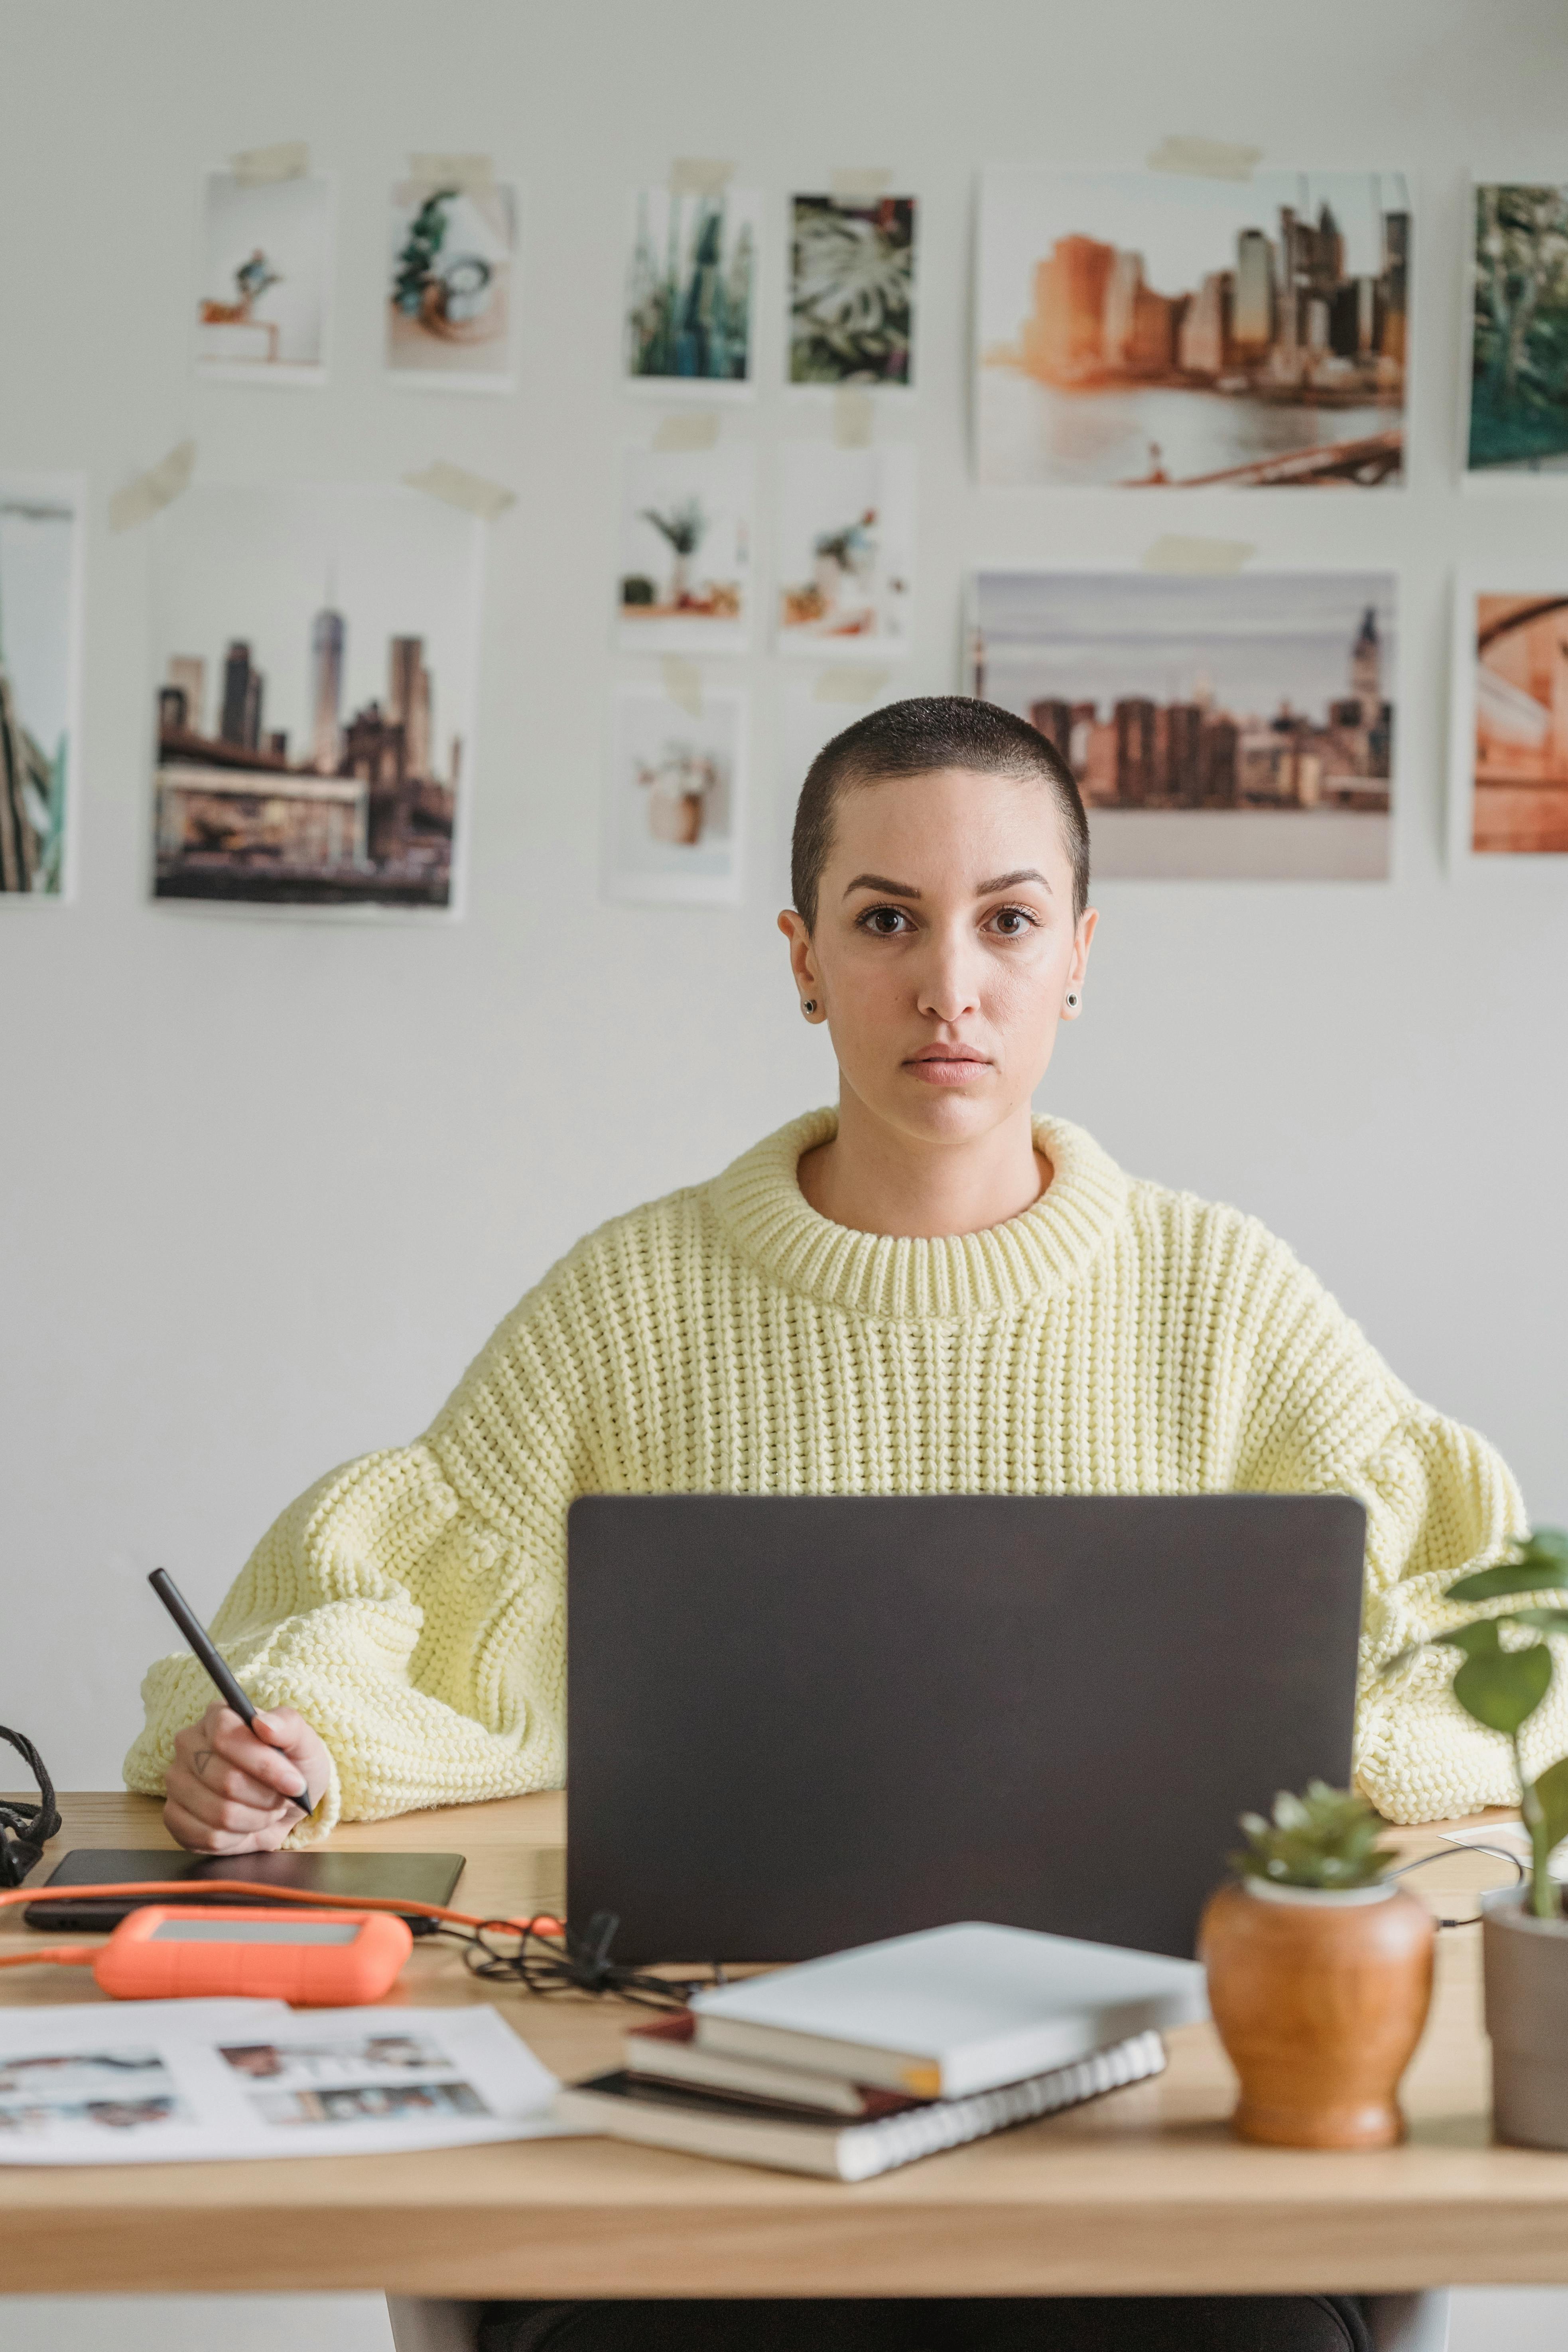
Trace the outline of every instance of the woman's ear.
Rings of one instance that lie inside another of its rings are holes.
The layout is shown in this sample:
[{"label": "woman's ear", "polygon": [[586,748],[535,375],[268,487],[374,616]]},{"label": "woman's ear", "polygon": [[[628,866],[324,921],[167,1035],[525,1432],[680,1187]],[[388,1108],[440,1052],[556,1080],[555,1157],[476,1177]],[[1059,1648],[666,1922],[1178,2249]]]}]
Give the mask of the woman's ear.
[{"label": "woman's ear", "polygon": [[809,1020],[821,1019],[822,991],[810,934],[800,914],[792,908],[780,911],[778,919],[778,928],[789,942],[789,963],[803,1012]]},{"label": "woman's ear", "polygon": [[1098,920],[1097,911],[1089,908],[1078,919],[1065,983],[1062,1018],[1075,1018],[1082,1008],[1084,976],[1091,946]]}]

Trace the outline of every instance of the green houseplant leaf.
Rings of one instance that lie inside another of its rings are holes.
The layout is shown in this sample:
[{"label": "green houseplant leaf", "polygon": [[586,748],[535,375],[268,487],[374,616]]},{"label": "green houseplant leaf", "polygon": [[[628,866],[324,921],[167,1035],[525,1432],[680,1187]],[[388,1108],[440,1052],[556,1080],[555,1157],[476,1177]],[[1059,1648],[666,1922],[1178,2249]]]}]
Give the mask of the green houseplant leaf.
[{"label": "green houseplant leaf", "polygon": [[1473,1601],[1536,1592],[1568,1586],[1568,1535],[1558,1529],[1539,1529],[1514,1547],[1516,1558],[1461,1578],[1447,1589],[1446,1598],[1458,1601]]},{"label": "green houseplant leaf", "polygon": [[[1552,1689],[1555,1662],[1550,1639],[1568,1637],[1568,1608],[1538,1601],[1433,1634],[1401,1650],[1381,1671],[1387,1677],[1423,1648],[1447,1646],[1462,1654],[1452,1682],[1453,1696],[1475,1721],[1511,1741],[1522,1816],[1532,1846],[1530,1907],[1541,1920],[1562,1921],[1563,1902],[1547,1864],[1553,1847],[1568,1834],[1568,1757],[1549,1765],[1532,1782],[1524,1771],[1521,1731]],[[1445,1591],[1445,1600],[1465,1604],[1568,1591],[1568,1531],[1540,1528],[1511,1545],[1511,1559],[1456,1580]],[[1531,1634],[1521,1647],[1504,1649],[1500,1635],[1504,1624]]]},{"label": "green houseplant leaf", "polygon": [[1463,1602],[1534,1593],[1568,1586],[1568,1566],[1552,1561],[1529,1560],[1517,1564],[1506,1563],[1466,1576],[1446,1589],[1445,1598]]},{"label": "green houseplant leaf", "polygon": [[1551,1653],[1542,1643],[1521,1650],[1487,1652],[1467,1657],[1455,1674],[1454,1696],[1477,1721],[1511,1739],[1542,1701],[1552,1683],[1553,1667]]}]

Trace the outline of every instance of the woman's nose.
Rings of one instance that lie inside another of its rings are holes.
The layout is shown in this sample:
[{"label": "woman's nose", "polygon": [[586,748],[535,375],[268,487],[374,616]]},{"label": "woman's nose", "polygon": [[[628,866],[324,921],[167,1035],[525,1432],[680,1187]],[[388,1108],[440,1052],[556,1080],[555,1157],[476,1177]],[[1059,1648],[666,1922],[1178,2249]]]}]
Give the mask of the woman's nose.
[{"label": "woman's nose", "polygon": [[918,999],[919,1010],[946,1023],[953,1023],[977,1008],[978,992],[972,960],[961,942],[934,943],[921,978]]}]

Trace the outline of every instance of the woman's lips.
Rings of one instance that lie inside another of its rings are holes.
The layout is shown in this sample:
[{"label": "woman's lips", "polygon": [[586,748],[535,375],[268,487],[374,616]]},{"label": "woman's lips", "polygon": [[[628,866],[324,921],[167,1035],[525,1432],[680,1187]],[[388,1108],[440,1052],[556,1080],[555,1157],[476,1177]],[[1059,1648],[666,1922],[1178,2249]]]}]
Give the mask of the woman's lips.
[{"label": "woman's lips", "polygon": [[940,1086],[962,1085],[976,1078],[990,1068],[990,1064],[983,1057],[956,1050],[951,1054],[922,1055],[905,1065],[922,1082]]}]

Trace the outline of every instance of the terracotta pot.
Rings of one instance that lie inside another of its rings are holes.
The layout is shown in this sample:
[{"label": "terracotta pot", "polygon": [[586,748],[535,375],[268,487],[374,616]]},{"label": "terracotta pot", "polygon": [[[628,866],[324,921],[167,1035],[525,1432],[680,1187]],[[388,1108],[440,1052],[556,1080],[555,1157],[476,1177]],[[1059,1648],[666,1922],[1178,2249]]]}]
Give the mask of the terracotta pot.
[{"label": "terracotta pot", "polygon": [[1499,2139],[1516,2145],[1568,2150],[1568,1920],[1541,1921],[1525,1909],[1523,1898],[1511,1889],[1483,1901],[1482,1923],[1486,2028],[1491,2042],[1494,2132]]},{"label": "terracotta pot", "polygon": [[1281,1887],[1244,1879],[1223,1887],[1210,1900],[1200,1925],[1199,1955],[1207,1968],[1213,2020],[1242,2084],[1232,2128],[1244,2139],[1281,2146],[1330,2148],[1375,2148],[1400,2141],[1406,2127],[1395,2094],[1424,2029],[1431,1995],[1435,1924],[1424,1904],[1390,1885],[1342,1892]]}]

